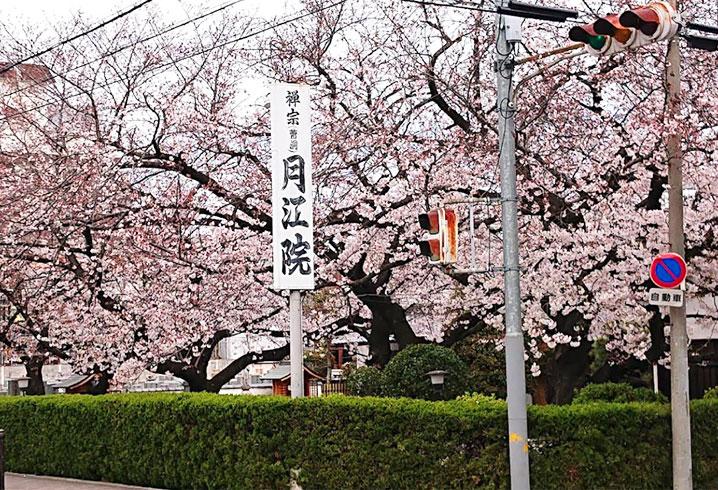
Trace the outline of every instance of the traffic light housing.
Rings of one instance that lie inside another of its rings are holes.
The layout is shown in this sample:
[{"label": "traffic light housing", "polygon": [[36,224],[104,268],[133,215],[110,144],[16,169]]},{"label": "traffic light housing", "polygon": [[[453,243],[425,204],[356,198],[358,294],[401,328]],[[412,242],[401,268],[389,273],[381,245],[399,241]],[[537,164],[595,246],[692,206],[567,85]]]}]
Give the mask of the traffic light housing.
[{"label": "traffic light housing", "polygon": [[432,235],[439,233],[440,229],[440,218],[438,209],[434,209],[427,212],[428,213],[419,214],[419,223],[421,228],[428,231]]},{"label": "traffic light housing", "polygon": [[680,28],[680,17],[673,7],[663,0],[658,0],[644,6],[629,10],[620,14],[611,14],[598,19],[593,23],[573,27],[569,32],[569,39],[578,42],[584,43],[587,51],[593,55],[611,54],[638,47],[655,42],[669,39],[675,35]]},{"label": "traffic light housing", "polygon": [[427,256],[430,263],[438,263],[447,264],[456,262],[458,254],[458,220],[454,210],[446,208],[438,208],[419,215],[418,219],[420,227],[428,232],[429,236],[419,242],[419,246],[421,255]]},{"label": "traffic light housing", "polygon": [[637,29],[645,35],[648,36],[653,36],[658,29],[660,22],[660,17],[656,9],[647,7],[640,7],[622,13],[619,18],[621,24],[627,27]]}]

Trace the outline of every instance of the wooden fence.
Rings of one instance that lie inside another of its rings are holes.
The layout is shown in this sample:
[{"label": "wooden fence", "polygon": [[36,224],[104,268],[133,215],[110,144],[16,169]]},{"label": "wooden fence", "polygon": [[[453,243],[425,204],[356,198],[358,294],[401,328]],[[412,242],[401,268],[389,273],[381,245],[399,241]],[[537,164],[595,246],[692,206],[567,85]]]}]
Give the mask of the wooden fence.
[{"label": "wooden fence", "polygon": [[309,396],[313,397],[337,394],[347,394],[346,382],[342,381],[319,381],[313,380],[310,384],[310,392]]}]

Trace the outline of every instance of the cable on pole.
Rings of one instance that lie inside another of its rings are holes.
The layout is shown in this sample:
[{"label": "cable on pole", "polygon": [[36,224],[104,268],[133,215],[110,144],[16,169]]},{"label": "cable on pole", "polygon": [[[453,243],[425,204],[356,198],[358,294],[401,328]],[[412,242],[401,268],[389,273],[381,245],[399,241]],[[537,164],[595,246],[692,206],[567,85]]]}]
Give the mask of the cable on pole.
[{"label": "cable on pole", "polygon": [[[331,4],[313,10],[252,32],[229,40],[181,57],[159,65],[146,71],[145,73],[152,73],[156,71],[176,64],[199,55],[204,54],[219,48],[251,38],[282,26],[340,5],[345,3],[347,0],[339,0]],[[4,122],[8,120],[57,103],[53,100],[12,114],[0,119],[0,123]],[[95,88],[105,88],[122,81],[128,81],[130,77],[117,76],[115,79],[105,83],[96,85]],[[62,100],[66,100],[87,94],[82,91],[65,97]]]},{"label": "cable on pole", "polygon": [[0,68],[0,75],[23,63],[24,63],[49,52],[63,45],[71,42],[98,30],[124,17],[155,0],[145,0],[129,9],[124,11],[88,30],[75,35],[39,52],[30,55],[22,59]]},{"label": "cable on pole", "polygon": [[204,13],[180,23],[147,37],[123,46],[104,54],[99,57],[68,69],[61,73],[57,73],[36,81],[22,88],[3,94],[6,97],[25,92],[30,90],[37,86],[53,80],[56,78],[61,78],[69,73],[92,64],[119,53],[127,49],[149,41],[199,20],[206,18],[246,0],[235,0],[219,7],[211,11]]}]

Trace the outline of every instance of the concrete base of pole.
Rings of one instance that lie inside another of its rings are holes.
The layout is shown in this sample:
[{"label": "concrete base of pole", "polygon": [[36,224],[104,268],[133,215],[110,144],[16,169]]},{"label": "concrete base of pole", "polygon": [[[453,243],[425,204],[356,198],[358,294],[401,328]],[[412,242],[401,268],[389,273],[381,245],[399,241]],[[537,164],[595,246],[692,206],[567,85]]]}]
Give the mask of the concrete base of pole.
[{"label": "concrete base of pole", "polygon": [[301,304],[302,300],[300,291],[290,291],[289,302],[290,330],[290,363],[291,379],[290,386],[292,398],[304,397],[303,344],[303,336],[301,322],[302,313],[301,308]]}]

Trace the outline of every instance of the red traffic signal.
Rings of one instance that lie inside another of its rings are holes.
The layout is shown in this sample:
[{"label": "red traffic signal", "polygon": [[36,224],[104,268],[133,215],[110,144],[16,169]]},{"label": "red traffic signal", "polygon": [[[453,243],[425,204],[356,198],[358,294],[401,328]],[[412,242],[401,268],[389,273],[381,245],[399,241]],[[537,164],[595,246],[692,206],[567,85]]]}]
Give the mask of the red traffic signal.
[{"label": "red traffic signal", "polygon": [[439,233],[440,227],[440,223],[439,210],[435,209],[423,214],[419,214],[418,218],[420,227],[425,230],[427,230],[431,234],[435,234]]}]

